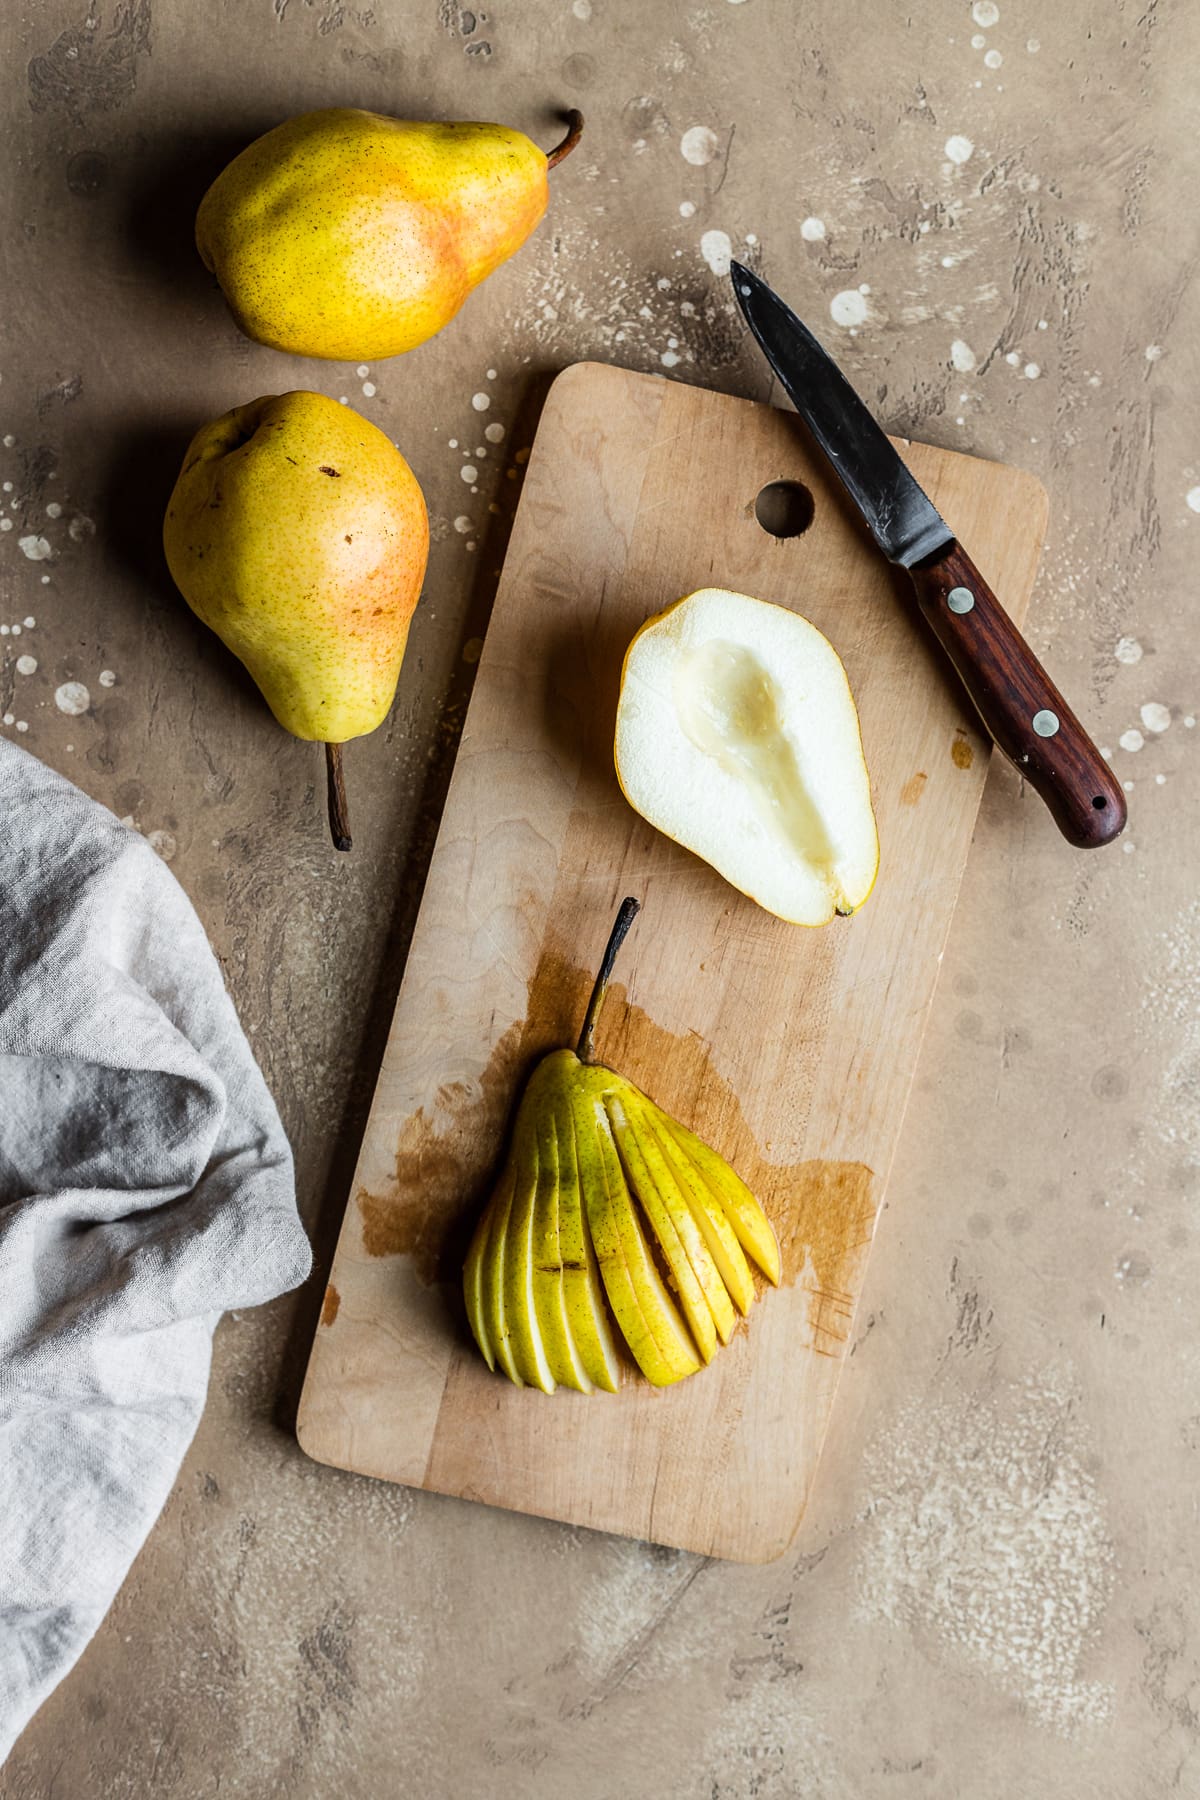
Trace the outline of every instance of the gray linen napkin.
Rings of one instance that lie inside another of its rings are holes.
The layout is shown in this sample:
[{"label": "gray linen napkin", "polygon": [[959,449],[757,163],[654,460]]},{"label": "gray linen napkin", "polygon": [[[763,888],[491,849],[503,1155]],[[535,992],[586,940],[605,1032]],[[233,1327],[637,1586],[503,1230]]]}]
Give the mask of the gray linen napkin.
[{"label": "gray linen napkin", "polygon": [[222,1311],[266,1301],[305,1279],[311,1254],[296,1212],[292,1160],[280,1120],[241,1029],[202,927],[175,878],[141,836],[10,742],[0,740],[0,1762],[37,1706],[72,1666],[102,1619],[169,1494],[204,1405],[214,1327]]}]

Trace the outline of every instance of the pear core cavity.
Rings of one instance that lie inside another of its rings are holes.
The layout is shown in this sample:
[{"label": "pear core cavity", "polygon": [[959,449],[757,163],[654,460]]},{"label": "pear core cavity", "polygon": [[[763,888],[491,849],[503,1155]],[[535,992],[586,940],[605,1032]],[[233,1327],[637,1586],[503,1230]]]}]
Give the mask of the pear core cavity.
[{"label": "pear core cavity", "polygon": [[780,690],[753,650],[728,640],[715,638],[680,657],[673,676],[674,701],[683,731],[696,747],[741,781],[768,828],[785,840],[794,852],[827,872],[835,906],[847,905],[830,868],[833,852],[829,836],[807,790],[796,749],[786,731]]}]

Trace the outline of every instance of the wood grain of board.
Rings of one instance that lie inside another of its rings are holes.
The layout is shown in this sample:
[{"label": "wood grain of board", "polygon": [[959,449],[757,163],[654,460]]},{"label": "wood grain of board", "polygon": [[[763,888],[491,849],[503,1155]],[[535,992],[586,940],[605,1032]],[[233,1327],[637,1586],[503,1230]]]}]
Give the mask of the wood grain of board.
[{"label": "wood grain of board", "polygon": [[[312,1353],[297,1426],[302,1446],[317,1459],[386,1479],[737,1560],[766,1561],[786,1549],[800,1522],[820,1454],[985,778],[989,749],[918,617],[910,588],[881,559],[792,414],[647,376],[581,363],[554,382],[538,431]],[[706,1371],[664,1392],[632,1378],[615,1397],[521,1392],[488,1371],[467,1337],[457,1282],[467,1232],[486,1196],[523,1076],[544,1050],[573,1040],[616,905],[626,892],[643,900],[600,1026],[598,1053],[726,1154],[760,1197],[781,1234],[785,1275]],[[862,913],[814,932],[778,922],[632,813],[615,783],[610,744],[623,650],[643,619],[699,586],[726,585],[803,611],[840,650],[858,701],[881,838],[880,880]],[[1013,616],[1024,618],[1046,524],[1046,494],[1033,476],[915,443],[901,450]],[[769,537],[754,517],[759,489],[778,478],[804,482],[816,502],[811,529],[790,541]]]}]

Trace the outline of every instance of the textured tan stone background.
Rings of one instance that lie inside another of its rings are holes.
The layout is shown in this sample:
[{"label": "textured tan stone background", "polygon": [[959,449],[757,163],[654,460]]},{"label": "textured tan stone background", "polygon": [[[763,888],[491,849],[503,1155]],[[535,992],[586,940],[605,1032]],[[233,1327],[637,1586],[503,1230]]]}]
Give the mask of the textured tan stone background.
[{"label": "textured tan stone background", "polygon": [[[1200,1789],[1200,1613],[1196,1577],[1200,909],[1194,893],[1200,690],[1194,593],[1200,551],[1194,92],[1200,13],[1182,0],[1005,0],[984,30],[965,1],[487,0],[473,16],[454,1],[45,0],[4,17],[9,293],[3,332],[0,653],[3,728],[156,839],[201,911],[294,1139],[304,1214],[328,1263],[519,480],[548,375],[591,356],[759,396],[768,384],[700,250],[702,233],[724,230],[823,332],[889,427],[1033,468],[1051,491],[1052,523],[1031,632],[1132,787],[1129,840],[1107,854],[1072,854],[1006,767],[992,774],[820,1487],[794,1555],[761,1571],[727,1567],[346,1477],[305,1461],[288,1429],[322,1286],[220,1326],[207,1414],[169,1505],[99,1638],[25,1735],[0,1782],[6,1800],[316,1796],[737,1800],[1196,1794]],[[349,755],[359,848],[339,861],[326,846],[316,754],[278,733],[245,679],[172,594],[156,549],[162,502],[192,427],[233,403],[298,384],[346,395],[401,442],[425,487],[436,528],[429,578],[391,724]],[[189,244],[193,205],[226,154],[283,115],[329,102],[510,121],[552,142],[557,104],[587,110],[586,145],[555,177],[552,217],[436,343],[372,371],[289,361],[239,340]],[[866,282],[869,308],[855,338],[831,319],[831,299]],[[87,712],[63,714],[55,690],[85,685]],[[712,132],[695,164],[680,149],[695,126]],[[465,448],[481,470],[476,495],[459,478]],[[963,165],[945,159],[954,134],[974,145]],[[978,367],[951,367],[960,338]]]}]

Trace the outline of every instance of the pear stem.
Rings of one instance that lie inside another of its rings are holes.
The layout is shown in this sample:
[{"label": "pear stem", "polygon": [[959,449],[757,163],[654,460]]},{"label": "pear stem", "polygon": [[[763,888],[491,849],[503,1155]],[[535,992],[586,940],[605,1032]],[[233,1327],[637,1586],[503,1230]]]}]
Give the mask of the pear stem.
[{"label": "pear stem", "polygon": [[341,744],[326,742],[325,747],[326,758],[328,814],[330,833],[334,847],[339,851],[349,852],[352,847],[347,798],[344,781]]},{"label": "pear stem", "polygon": [[594,1034],[599,1015],[604,1002],[616,957],[640,908],[640,903],[636,898],[626,897],[621,904],[606,947],[588,1005],[575,1054],[582,1063],[594,1062]]},{"label": "pear stem", "polygon": [[584,125],[583,113],[576,109],[570,109],[565,115],[568,128],[567,134],[560,144],[547,153],[548,168],[553,168],[567,156],[576,146],[580,140]]}]

